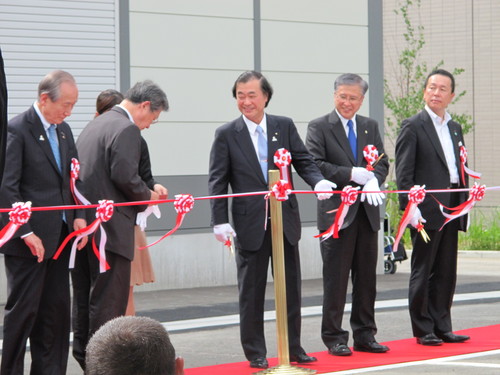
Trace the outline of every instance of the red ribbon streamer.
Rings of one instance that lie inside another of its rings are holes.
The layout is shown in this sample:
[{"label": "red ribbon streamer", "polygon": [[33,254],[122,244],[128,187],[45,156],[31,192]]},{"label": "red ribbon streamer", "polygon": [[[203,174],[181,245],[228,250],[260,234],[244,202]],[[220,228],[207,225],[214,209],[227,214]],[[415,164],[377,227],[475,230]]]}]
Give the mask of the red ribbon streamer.
[{"label": "red ribbon streamer", "polygon": [[175,196],[174,207],[177,213],[176,223],[174,227],[167,233],[159,239],[153,243],[139,248],[141,250],[148,248],[157,244],[167,237],[174,233],[181,225],[183,221],[186,214],[191,211],[194,205],[194,199],[192,195],[188,194],[180,194]]},{"label": "red ribbon streamer", "polygon": [[460,162],[461,160],[460,168],[461,180],[463,185],[465,185],[465,173],[468,173],[467,174],[475,179],[480,179],[481,175],[481,173],[480,172],[476,172],[470,169],[466,166],[467,158],[467,149],[460,143]]},{"label": "red ribbon streamer", "polygon": [[26,224],[31,216],[31,202],[29,201],[27,202],[17,202],[12,204],[12,208],[9,214],[9,222],[0,232],[0,247],[10,240],[20,226]]},{"label": "red ribbon streamer", "polygon": [[100,229],[101,235],[99,247],[96,246],[95,241],[95,235],[92,239],[92,248],[99,261],[101,273],[107,271],[110,267],[106,260],[105,247],[107,240],[107,236],[105,231],[101,224],[110,220],[114,212],[113,201],[107,200],[100,200],[96,213],[96,219],[88,226],[82,229],[73,232],[66,237],[57,250],[53,258],[56,261],[69,241],[74,237],[76,237],[71,249],[70,262],[69,267],[74,269],[74,263],[76,255],[76,248],[80,239],[93,233]]},{"label": "red ribbon streamer", "polygon": [[[471,188],[470,193],[468,200],[457,206],[453,208],[449,208],[439,203],[439,206],[442,212],[446,219],[442,226],[440,230],[449,222],[457,218],[465,215],[471,211],[474,206],[476,202],[480,201],[484,198],[486,186],[484,185],[479,185],[478,183],[474,183],[473,187]],[[444,212],[444,208],[452,212],[449,214]]]},{"label": "red ribbon streamer", "polygon": [[80,169],[80,165],[79,161],[75,158],[71,159],[70,182],[70,189],[74,199],[75,203],[80,204],[89,205],[90,203],[78,190],[76,186],[76,181],[78,180],[79,176]]},{"label": "red ribbon streamer", "polygon": [[333,236],[333,238],[339,238],[339,231],[343,224],[345,217],[347,214],[350,206],[356,202],[359,192],[359,187],[354,188],[349,185],[344,187],[341,193],[341,204],[338,209],[335,218],[334,222],[330,228],[326,231],[313,237],[315,238],[322,237],[322,241],[323,241]]},{"label": "red ribbon streamer", "polygon": [[[402,216],[397,232],[395,240],[392,247],[393,252],[397,251],[399,243],[407,226],[410,222],[419,204],[422,203],[425,198],[426,193],[425,190],[425,185],[421,186],[415,184],[410,190],[408,194],[408,203]],[[420,232],[423,228],[423,224],[419,223],[417,230]]]}]

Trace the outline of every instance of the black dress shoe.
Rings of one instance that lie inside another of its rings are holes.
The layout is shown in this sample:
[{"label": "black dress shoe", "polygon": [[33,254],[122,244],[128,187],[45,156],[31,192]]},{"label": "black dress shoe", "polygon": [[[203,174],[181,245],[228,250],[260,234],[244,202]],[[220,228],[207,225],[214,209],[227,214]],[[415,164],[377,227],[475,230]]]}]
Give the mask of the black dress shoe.
[{"label": "black dress shoe", "polygon": [[300,353],[302,354],[290,355],[290,362],[305,363],[317,362],[317,358],[312,356],[310,356],[305,353]]},{"label": "black dress shoe", "polygon": [[382,345],[375,341],[371,341],[363,344],[354,343],[354,350],[356,351],[374,353],[384,353],[388,351],[389,351],[389,347]]},{"label": "black dress shoe", "polygon": [[470,337],[465,335],[457,335],[452,332],[448,332],[446,333],[440,334],[436,334],[441,340],[447,343],[461,343],[470,339]]},{"label": "black dress shoe", "polygon": [[329,354],[337,356],[348,356],[352,355],[352,352],[348,346],[344,344],[335,344],[335,345],[329,348],[328,350]]},{"label": "black dress shoe", "polygon": [[443,344],[443,340],[437,337],[434,333],[431,333],[426,335],[419,337],[416,338],[417,343],[422,345],[429,346],[438,346]]},{"label": "black dress shoe", "polygon": [[250,361],[250,367],[254,368],[267,369],[269,366],[267,359],[264,357],[259,357]]}]

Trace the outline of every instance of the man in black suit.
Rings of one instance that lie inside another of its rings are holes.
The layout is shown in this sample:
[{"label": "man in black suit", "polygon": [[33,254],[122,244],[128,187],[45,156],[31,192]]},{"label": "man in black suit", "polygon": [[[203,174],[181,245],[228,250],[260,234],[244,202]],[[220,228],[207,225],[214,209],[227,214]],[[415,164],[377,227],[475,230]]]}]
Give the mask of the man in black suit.
[{"label": "man in black suit", "polygon": [[[410,228],[413,246],[409,290],[409,306],[413,332],[418,344],[425,345],[440,345],[444,342],[463,342],[470,338],[464,335],[457,335],[452,332],[451,308],[456,282],[458,235],[459,230],[466,231],[466,216],[449,222],[440,231],[445,219],[435,199],[429,193],[423,202],[419,205],[410,223],[415,227],[420,223],[425,223],[425,229],[430,238],[430,242],[425,242],[415,228]],[[403,121],[401,131],[396,144],[396,171],[398,190],[409,190],[415,185],[425,185],[426,189],[466,188],[468,183],[467,178],[463,181],[459,176],[460,166],[460,146],[465,145],[461,126],[452,120],[446,109],[454,97],[455,82],[452,74],[442,69],[429,73],[422,96],[426,104],[425,109],[416,115]],[[436,198],[446,207],[454,207],[468,199],[466,193],[435,193]],[[405,208],[408,202],[408,194],[400,194],[401,209]]]},{"label": "man in black suit", "polygon": [[[24,360],[27,339],[29,338],[32,361],[31,374],[65,374],[69,347],[70,319],[70,299],[68,263],[69,251],[65,250],[57,261],[50,259],[70,231],[85,227],[84,213],[72,211],[34,211],[28,223],[19,228],[14,237],[0,249],[4,256],[8,287],[8,297],[5,309],[1,370],[2,374],[23,374]],[[70,115],[78,97],[78,91],[73,75],[63,71],[54,71],[43,78],[38,87],[38,98],[31,108],[9,121],[6,160],[6,168],[0,193],[1,207],[9,207],[15,202],[31,201],[34,206],[74,205],[70,188],[70,173],[71,159],[78,157],[71,129],[64,119]],[[8,214],[3,214],[4,226],[8,221]]]},{"label": "man in black suit", "polygon": [[[273,156],[279,148],[285,148],[291,153],[292,163],[299,175],[317,191],[329,191],[336,185],[325,180],[306,149],[291,118],[266,114],[264,110],[271,98],[273,90],[266,78],[260,72],[248,71],[240,74],[233,87],[233,93],[242,116],[218,128],[216,132],[210,155],[209,190],[211,195],[227,194],[229,184],[234,193],[238,193],[268,190],[267,179],[267,169],[277,169],[273,162]],[[262,196],[233,198],[232,212],[236,233],[229,223],[227,198],[211,200],[212,222],[216,238],[224,243],[230,235],[236,235],[236,257],[239,291],[240,325],[241,340],[245,355],[253,368],[268,368],[263,319],[265,291],[269,261],[272,249],[270,224],[264,229],[265,211],[265,201]],[[283,204],[284,250],[285,260],[290,362],[306,363],[316,361],[315,357],[308,356],[300,344],[300,329],[301,281],[298,245],[301,229],[297,198],[293,194]],[[318,198],[329,198],[330,193],[321,193]]]},{"label": "man in black suit", "polygon": [[4,62],[0,48],[0,185],[2,179],[5,162],[5,153],[7,133],[7,92],[6,79],[4,69]]},{"label": "man in black suit", "polygon": [[[380,225],[380,216],[379,207],[384,197],[380,192],[379,186],[384,182],[388,172],[388,158],[384,155],[375,166],[373,171],[367,170],[367,162],[363,156],[364,146],[371,145],[376,147],[380,156],[384,153],[378,122],[358,114],[369,85],[357,74],[343,74],[336,79],[334,86],[334,111],[310,122],[307,129],[306,145],[324,176],[329,179],[337,182],[339,190],[350,185],[372,193],[364,194],[351,206],[339,232],[339,238],[319,239],[323,263],[323,272],[324,294],[323,303],[322,338],[331,355],[344,356],[353,354],[348,346],[349,332],[342,329],[342,320],[346,298],[349,275],[351,273],[353,289],[352,296],[351,327],[353,331],[354,350],[367,352],[380,353],[386,352],[389,348],[376,342],[375,337],[377,330],[374,317],[374,306],[376,294],[376,268],[378,252],[378,232]],[[330,199],[318,202],[318,228],[321,233],[331,226],[341,202],[340,194],[336,194]]]},{"label": "man in black suit", "polygon": [[[150,190],[139,174],[139,167],[141,148],[140,130],[147,128],[158,119],[161,112],[169,109],[166,94],[152,81],[143,81],[135,84],[125,95],[125,99],[118,105],[92,120],[84,129],[78,139],[77,146],[80,155],[81,169],[80,178],[85,186],[85,196],[90,202],[95,203],[102,199],[112,200],[116,203],[136,201],[157,200],[160,196],[155,192]],[[78,302],[73,309],[73,328],[74,332],[73,355],[84,370],[85,364],[85,349],[89,339],[97,329],[109,320],[125,314],[129,295],[131,262],[134,256],[134,226],[137,213],[144,210],[147,206],[122,206],[114,208],[114,213],[111,219],[102,225],[107,234],[106,257],[110,269],[103,273],[99,273],[99,263],[90,246],[78,254],[72,275],[74,298]]]}]

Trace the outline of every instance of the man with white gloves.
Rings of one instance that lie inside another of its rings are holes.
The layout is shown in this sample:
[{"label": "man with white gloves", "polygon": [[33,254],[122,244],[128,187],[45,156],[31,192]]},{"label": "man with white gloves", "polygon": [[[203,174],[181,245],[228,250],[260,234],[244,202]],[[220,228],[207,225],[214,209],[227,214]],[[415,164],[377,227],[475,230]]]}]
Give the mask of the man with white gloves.
[{"label": "man with white gloves", "polygon": [[[318,199],[329,199],[336,186],[333,182],[326,181],[301,140],[294,123],[290,118],[268,114],[263,111],[272,97],[273,90],[266,78],[256,71],[247,71],[240,75],[233,86],[233,94],[242,115],[217,129],[210,156],[209,191],[211,195],[227,194],[230,184],[233,193],[268,191],[268,169],[277,169],[273,162],[273,156],[278,149],[284,148],[291,153],[291,163],[301,178],[318,192]],[[228,210],[228,199],[211,199],[212,223],[217,240],[225,243],[231,236],[235,237],[240,313],[240,336],[245,355],[253,368],[268,368],[266,345],[264,335],[264,302],[269,262],[272,250],[271,224],[265,228],[266,212],[265,200],[262,195],[233,198],[231,210],[236,232],[229,223]],[[289,350],[291,362],[305,363],[314,362],[317,358],[307,355],[300,342],[301,320],[300,310],[301,302],[301,277],[298,244],[301,233],[301,226],[297,198],[293,194],[282,203],[283,213],[284,249],[286,280]],[[288,169],[291,185],[291,165]]]},{"label": "man with white gloves", "polygon": [[[336,79],[334,86],[334,98],[335,108],[332,112],[310,122],[307,129],[306,145],[326,179],[337,182],[339,191],[348,185],[361,188],[361,197],[349,208],[339,232],[339,238],[329,238],[320,242],[320,246],[323,262],[324,297],[323,301],[322,338],[331,355],[346,356],[353,354],[347,345],[350,332],[341,329],[349,277],[351,273],[353,286],[353,299],[350,323],[353,332],[354,350],[375,353],[383,353],[390,349],[386,346],[381,345],[374,339],[377,331],[374,316],[374,307],[376,292],[376,270],[378,250],[378,231],[380,227],[380,215],[379,208],[385,197],[380,188],[388,173],[388,159],[385,155],[378,123],[372,119],[357,114],[369,85],[357,74],[343,74]],[[341,202],[341,194],[335,194],[332,198],[318,202],[318,228],[320,233],[326,231],[332,224]],[[381,157],[379,160],[369,160],[372,168],[367,169],[368,163],[363,154],[364,147],[371,145],[375,147]]]}]

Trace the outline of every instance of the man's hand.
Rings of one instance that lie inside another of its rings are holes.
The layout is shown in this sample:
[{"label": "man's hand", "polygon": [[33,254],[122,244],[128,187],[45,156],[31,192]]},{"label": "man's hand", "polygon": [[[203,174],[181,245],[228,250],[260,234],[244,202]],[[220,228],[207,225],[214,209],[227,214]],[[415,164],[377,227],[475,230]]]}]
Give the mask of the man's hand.
[{"label": "man's hand", "polygon": [[45,250],[42,242],[40,238],[33,233],[23,238],[26,245],[29,247],[31,252],[32,252],[33,256],[37,257],[37,261],[40,263],[44,260],[44,256]]},{"label": "man's hand", "polygon": [[[329,191],[334,189],[338,186],[336,184],[328,180],[324,179],[325,180],[321,180],[315,185],[314,189],[315,193],[317,191],[325,192],[323,191]],[[318,200],[325,200],[330,198],[333,194],[334,193],[318,193],[317,196]]]},{"label": "man's hand", "polygon": [[418,229],[419,222],[420,223],[425,223],[426,221],[422,216],[421,212],[418,207],[415,210],[415,211],[412,218],[411,217],[410,223],[414,228]]},{"label": "man's hand", "polygon": [[360,185],[364,185],[370,180],[374,177],[374,173],[364,168],[358,167],[354,167],[352,168],[351,177],[351,181],[352,181]]},{"label": "man's hand", "polygon": [[158,199],[167,199],[168,197],[168,189],[162,185],[160,184],[155,184],[153,188],[154,192],[155,192],[161,197]]},{"label": "man's hand", "polygon": [[150,190],[151,193],[150,200],[159,200],[159,194],[157,192]]},{"label": "man's hand", "polygon": [[[364,186],[362,190],[363,192],[361,195],[361,200],[363,203],[366,199],[369,204],[375,206],[382,205],[385,194],[381,193],[379,187],[378,180],[374,177],[368,181]],[[365,191],[370,192],[374,193],[364,193]]]},{"label": "man's hand", "polygon": [[[73,227],[74,231],[77,231],[82,229],[86,227],[88,225],[87,224],[86,220],[81,218],[76,218],[73,223]],[[88,236],[86,236],[81,239],[77,246],[77,249],[80,250],[87,244],[88,240]]]},{"label": "man's hand", "polygon": [[236,235],[236,233],[228,222],[224,224],[219,224],[214,226],[213,231],[215,236],[217,240],[223,243],[225,243],[227,240],[232,235],[234,238]]}]

